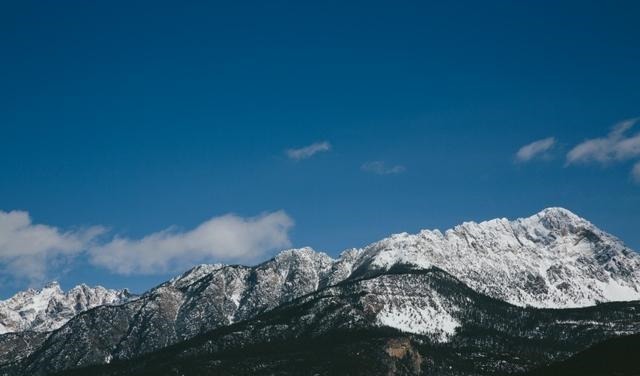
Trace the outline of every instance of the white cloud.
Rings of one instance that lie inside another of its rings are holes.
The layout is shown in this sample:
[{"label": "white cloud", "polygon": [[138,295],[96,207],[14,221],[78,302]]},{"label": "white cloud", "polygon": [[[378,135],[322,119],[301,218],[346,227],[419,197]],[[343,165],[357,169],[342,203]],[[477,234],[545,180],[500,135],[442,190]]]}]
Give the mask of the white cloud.
[{"label": "white cloud", "polygon": [[286,150],[286,155],[291,159],[296,160],[300,160],[309,158],[314,155],[320,152],[325,152],[331,150],[331,144],[326,141],[322,142],[317,142],[307,146],[299,148]]},{"label": "white cloud", "polygon": [[95,237],[106,231],[101,227],[92,227],[84,229],[64,232],[55,227],[33,223],[28,213],[23,211],[0,211],[0,259],[4,272],[14,277],[32,282],[40,282],[49,276],[48,271],[52,265],[58,266],[68,262],[88,247]]},{"label": "white cloud", "polygon": [[370,161],[372,162],[367,162],[362,165],[361,168],[364,171],[380,175],[398,174],[406,171],[405,167],[401,165],[397,165],[389,166],[385,162],[381,161]]},{"label": "white cloud", "polygon": [[526,162],[531,160],[539,156],[544,156],[548,151],[554,147],[556,143],[556,139],[553,137],[549,137],[544,139],[538,140],[523,146],[517,151],[516,156],[516,160],[519,162]]},{"label": "white cloud", "polygon": [[605,164],[632,159],[640,156],[640,132],[632,136],[627,136],[626,132],[632,128],[637,122],[638,118],[627,120],[622,122],[613,127],[609,134],[605,137],[587,140],[579,144],[569,151],[566,160],[566,165],[581,163],[585,163],[596,162],[601,164]]},{"label": "white cloud", "polygon": [[212,261],[245,262],[260,260],[268,251],[290,246],[289,231],[294,222],[283,210],[249,218],[245,218],[230,214],[213,218],[188,231],[179,231],[169,229],[151,234],[139,239],[116,237],[107,244],[94,247],[90,250],[90,260],[93,264],[101,266],[119,274],[132,274],[136,273],[149,274],[161,273],[187,267],[195,263]]},{"label": "white cloud", "polygon": [[74,230],[64,231],[52,226],[33,223],[28,213],[23,211],[0,212],[0,267],[5,275],[35,284],[52,277],[51,271],[67,266],[78,256],[88,256],[91,264],[122,274],[150,274],[166,272],[188,267],[196,263],[214,261],[239,262],[251,262],[259,260],[269,251],[290,246],[289,231],[294,224],[292,219],[283,211],[268,213],[259,216],[246,218],[231,214],[215,217],[188,231],[178,231],[172,228],[135,239],[116,236],[105,242],[99,242],[97,237],[106,232],[103,227],[98,226]]}]

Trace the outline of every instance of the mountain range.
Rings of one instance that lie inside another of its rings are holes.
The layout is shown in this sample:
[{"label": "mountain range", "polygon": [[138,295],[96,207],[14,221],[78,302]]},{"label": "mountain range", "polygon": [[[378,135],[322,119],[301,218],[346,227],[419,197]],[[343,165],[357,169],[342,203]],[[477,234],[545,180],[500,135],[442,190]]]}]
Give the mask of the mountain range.
[{"label": "mountain range", "polygon": [[564,208],[548,208],[530,217],[515,220],[497,219],[479,223],[467,222],[444,232],[427,230],[414,234],[397,234],[367,246],[344,251],[337,259],[309,248],[286,250],[260,265],[200,265],[138,296],[102,288],[77,287],[64,294],[55,283],[40,290],[28,290],[0,303],[0,375],[86,374],[104,375],[185,374],[421,374],[446,375],[513,374],[528,371],[571,356],[605,339],[640,333],[640,256],[621,241]]}]

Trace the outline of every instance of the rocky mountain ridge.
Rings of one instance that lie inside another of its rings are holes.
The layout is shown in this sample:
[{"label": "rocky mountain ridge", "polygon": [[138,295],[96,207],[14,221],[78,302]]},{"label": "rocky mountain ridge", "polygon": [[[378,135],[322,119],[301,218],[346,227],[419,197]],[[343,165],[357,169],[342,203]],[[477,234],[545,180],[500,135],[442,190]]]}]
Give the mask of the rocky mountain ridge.
[{"label": "rocky mountain ridge", "polygon": [[[412,287],[418,291],[396,291],[391,287],[405,279],[393,270],[405,270],[404,274],[438,269],[481,294],[518,306],[561,309],[590,306],[598,303],[640,299],[640,257],[619,240],[565,209],[549,208],[530,217],[513,221],[499,219],[478,223],[468,222],[445,232],[426,230],[414,235],[397,234],[363,248],[346,250],[337,260],[310,248],[283,251],[272,259],[253,267],[237,265],[200,265],[132,300],[119,305],[99,306],[78,315],[46,337],[29,335],[6,337],[0,336],[0,361],[12,359],[6,355],[19,343],[25,349],[18,364],[7,364],[8,370],[17,365],[35,375],[43,370],[56,371],[129,359],[158,350],[213,330],[248,321],[290,302],[339,285],[387,274],[394,276],[374,295],[380,298],[370,305],[368,320],[374,325],[428,338],[432,343],[446,343],[454,338],[461,324],[456,310],[445,304],[438,294],[432,294],[419,284]],[[626,325],[636,325],[634,319]]]},{"label": "rocky mountain ridge", "polygon": [[[592,307],[558,310],[515,306],[477,293],[441,269],[414,270],[409,268],[395,267],[386,272],[357,279],[350,279],[333,286],[329,286],[233,325],[221,327],[152,353],[128,360],[114,360],[111,365],[77,369],[61,375],[77,375],[90,374],[98,376],[242,374],[263,375],[283,374],[302,375],[359,375],[382,374],[407,375],[511,375],[562,359],[601,340],[640,331],[640,302],[607,303]],[[43,358],[20,371],[34,375],[44,369],[54,370],[60,359],[53,354],[52,358]]]},{"label": "rocky mountain ridge", "polygon": [[111,290],[100,286],[92,287],[82,284],[74,287],[65,293],[57,282],[52,282],[40,289],[30,289],[18,293],[8,299],[0,301],[0,334],[19,332],[23,331],[48,332],[59,328],[76,315],[94,307],[110,304],[121,304],[131,299],[132,295],[126,290]]},{"label": "rocky mountain ridge", "polygon": [[640,300],[640,255],[627,247],[617,238],[599,229],[588,221],[563,208],[548,208],[530,217],[510,221],[503,218],[478,223],[466,222],[443,233],[437,230],[424,230],[415,235],[397,234],[365,247],[354,264],[355,270],[384,270],[398,264],[411,265],[417,268],[439,267],[478,291],[516,305],[550,308],[565,308],[589,306],[602,302]]}]

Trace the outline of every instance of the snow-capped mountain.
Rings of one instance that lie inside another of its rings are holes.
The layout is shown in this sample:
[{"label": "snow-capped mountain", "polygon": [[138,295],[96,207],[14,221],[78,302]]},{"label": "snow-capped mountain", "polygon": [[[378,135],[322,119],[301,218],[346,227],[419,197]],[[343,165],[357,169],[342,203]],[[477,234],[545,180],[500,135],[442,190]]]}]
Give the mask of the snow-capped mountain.
[{"label": "snow-capped mountain", "polygon": [[[359,294],[373,291],[367,300],[356,294],[350,302],[355,305],[342,311],[366,317],[366,322],[377,327],[389,327],[414,335],[426,336],[437,342],[455,341],[457,331],[465,321],[468,326],[472,319],[463,317],[467,302],[447,300],[437,287],[417,278],[407,285],[405,275],[441,270],[452,279],[492,298],[522,307],[561,308],[590,306],[600,302],[640,300],[640,256],[628,248],[619,240],[565,209],[548,208],[530,217],[516,220],[497,219],[479,223],[468,222],[447,231],[425,230],[417,234],[397,234],[362,248],[348,249],[336,259],[310,248],[287,250],[258,266],[224,265],[200,265],[132,300],[119,305],[104,305],[78,315],[45,338],[29,336],[0,337],[0,360],[3,350],[18,344],[34,354],[23,361],[32,374],[60,371],[66,369],[133,358],[194,337],[200,334],[237,323],[248,322],[271,310],[293,301],[330,292],[333,287],[361,282]],[[633,326],[638,321],[633,314],[620,321]],[[584,331],[593,331],[592,325],[580,324]],[[605,320],[589,310],[585,317],[594,314],[598,320]],[[300,316],[298,320],[310,320],[314,317]],[[347,315],[340,318],[342,324],[349,319]]]},{"label": "snow-capped mountain", "polygon": [[[338,374],[361,375],[420,375],[424,374],[470,376],[518,373],[581,350],[600,340],[640,331],[640,302],[605,304],[580,309],[548,310],[514,306],[478,293],[441,269],[417,270],[395,267],[392,271],[360,279],[347,280],[334,286],[327,287],[233,325],[219,328],[165,349],[127,361],[117,360],[107,366],[68,372],[61,375],[78,375],[91,374],[96,376],[245,374],[274,375],[327,375]],[[64,362],[84,360],[78,351],[71,353],[57,349],[36,353],[25,366],[13,374],[38,375],[60,371]],[[93,338],[102,345],[104,337]]]},{"label": "snow-capped mountain", "polygon": [[363,248],[353,267],[356,272],[386,270],[395,265],[409,265],[423,269],[435,266],[446,271],[478,291],[516,305],[553,308],[563,308],[589,306],[601,302],[636,300],[640,299],[640,255],[625,246],[621,241],[599,229],[588,221],[563,208],[548,208],[530,217],[516,220],[496,219],[480,223],[466,222],[443,233],[437,230],[424,230],[414,235],[403,233],[392,236]]},{"label": "snow-capped mountain", "polygon": [[57,329],[79,313],[94,307],[106,304],[118,304],[126,302],[132,296],[125,290],[110,290],[100,286],[91,287],[81,284],[64,293],[57,282],[51,282],[39,290],[31,289],[20,292],[8,299],[0,302],[0,334],[24,331],[46,332]]},{"label": "snow-capped mountain", "polygon": [[18,343],[31,342],[27,348],[34,352],[34,356],[27,359],[34,375],[39,371],[54,372],[69,368],[130,358],[157,350],[213,329],[251,318],[301,296],[317,291],[334,268],[334,261],[328,255],[308,249],[284,251],[271,260],[253,267],[242,266],[200,265],[130,301],[120,305],[104,305],[78,315],[59,329],[53,332],[41,343],[34,343],[41,338],[20,337],[8,339],[4,345],[0,335],[0,361],[3,348],[10,349]]}]

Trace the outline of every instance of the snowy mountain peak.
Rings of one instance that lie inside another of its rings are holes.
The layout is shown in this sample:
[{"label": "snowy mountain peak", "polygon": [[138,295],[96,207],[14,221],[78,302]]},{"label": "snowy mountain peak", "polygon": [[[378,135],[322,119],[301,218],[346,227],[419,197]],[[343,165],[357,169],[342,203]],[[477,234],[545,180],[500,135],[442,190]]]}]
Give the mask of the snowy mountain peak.
[{"label": "snowy mountain peak", "polygon": [[524,225],[534,227],[541,226],[549,231],[574,231],[580,228],[595,228],[595,226],[585,219],[578,216],[567,209],[555,207],[545,209],[538,213],[530,217],[518,220]]},{"label": "snowy mountain peak", "polygon": [[18,293],[6,300],[0,302],[0,334],[27,330],[41,332],[51,331],[60,327],[75,315],[93,307],[106,304],[120,304],[132,298],[127,290],[110,290],[100,286],[92,287],[83,284],[75,287],[64,293],[58,282],[54,281],[47,284],[42,289],[29,289]]},{"label": "snowy mountain peak", "polygon": [[[260,312],[325,287],[372,272],[383,273],[395,266],[405,266],[415,269],[440,268],[479,292],[516,305],[561,308],[587,306],[602,302],[640,299],[640,256],[628,248],[618,239],[600,230],[588,221],[563,208],[548,208],[529,217],[513,220],[503,218],[480,222],[467,222],[446,231],[423,230],[416,234],[399,233],[364,247],[345,250],[336,260],[309,247],[282,251],[270,260],[256,266],[199,265],[145,294],[146,297],[165,296],[185,323],[180,330],[187,337],[203,329],[196,325],[199,317],[212,317],[211,328],[247,319]],[[130,298],[127,292],[79,285],[64,293],[57,283],[52,283],[39,290],[28,290],[0,303],[0,333],[28,330],[47,331],[59,327],[76,314],[97,305],[122,303]]]},{"label": "snowy mountain peak", "polygon": [[47,289],[56,290],[62,291],[60,286],[59,282],[55,281],[52,281],[44,285],[43,289]]},{"label": "snowy mountain peak", "polygon": [[[640,300],[640,256],[626,247],[619,240],[565,209],[549,208],[529,217],[513,220],[503,218],[480,222],[466,222],[447,231],[423,230],[416,234],[399,233],[364,247],[345,250],[336,260],[311,248],[289,249],[258,265],[250,266],[200,265],[120,306],[98,308],[70,321],[66,327],[52,333],[46,342],[47,352],[38,352],[41,365],[58,364],[91,364],[86,362],[131,358],[227,325],[250,320],[272,309],[300,299],[299,303],[328,304],[331,314],[307,315],[293,319],[298,323],[309,323],[317,320],[315,328],[329,328],[363,322],[429,336],[440,342],[447,342],[464,323],[471,295],[478,296],[477,292],[520,306],[563,308],[585,306],[607,301]],[[60,312],[62,296],[76,296],[72,302],[80,302],[90,288],[81,285],[63,295],[53,284],[41,290],[32,290],[18,294],[13,299],[22,303],[10,305],[18,319],[29,318],[28,324],[13,323],[13,328],[40,329],[43,322],[48,329],[60,324],[50,312]],[[491,311],[499,305],[507,312],[531,312],[479,297]],[[12,314],[4,301],[0,307],[0,322],[6,325]],[[34,314],[35,301],[46,302],[43,316]],[[278,330],[294,333],[291,327],[278,323]],[[65,309],[64,320],[76,313]],[[82,309],[98,303],[89,299]],[[76,348],[86,348],[89,353],[76,353]],[[458,286],[456,295],[451,295],[451,286]],[[343,308],[344,315],[337,316],[333,313]],[[242,340],[235,331],[231,336],[238,340]],[[93,328],[89,323],[105,323]],[[112,325],[116,316],[120,325]],[[353,316],[360,309],[363,315]]]},{"label": "snowy mountain peak", "polygon": [[620,240],[600,230],[588,221],[563,208],[552,207],[528,217],[512,220],[504,218],[478,222],[466,222],[444,232],[437,230],[423,230],[416,234],[398,233],[364,247],[345,250],[337,260],[307,247],[282,251],[273,258],[253,268],[243,267],[225,268],[221,265],[203,265],[196,267],[170,282],[177,287],[186,286],[207,275],[212,275],[214,281],[222,278],[225,288],[234,285],[229,294],[233,295],[229,317],[246,317],[232,312],[244,312],[240,302],[251,302],[256,307],[264,305],[271,307],[281,302],[371,271],[383,272],[395,266],[408,266],[415,269],[441,268],[475,290],[516,305],[561,308],[587,306],[600,302],[640,299],[640,256],[626,247]]},{"label": "snowy mountain peak", "polygon": [[538,213],[531,217],[550,218],[557,218],[565,220],[563,221],[580,222],[586,222],[586,220],[567,209],[562,207],[549,207],[542,210]]},{"label": "snowy mountain peak", "polygon": [[365,247],[361,256],[356,263],[356,268],[385,270],[399,264],[421,268],[438,267],[448,272],[478,291],[514,304],[542,307],[572,307],[592,305],[598,302],[640,299],[640,256],[626,247],[620,240],[600,230],[588,221],[563,208],[548,208],[530,217],[513,220],[497,219],[481,222],[466,222],[445,232],[426,230],[414,235],[404,233],[395,235]]},{"label": "snowy mountain peak", "polygon": [[277,254],[273,260],[277,264],[286,264],[289,266],[295,266],[301,263],[306,264],[304,263],[317,264],[318,266],[329,265],[335,261],[325,253],[316,251],[310,247],[304,247],[302,248],[284,250]]},{"label": "snowy mountain peak", "polygon": [[178,288],[189,285],[203,277],[217,270],[221,269],[226,266],[222,264],[202,264],[194,267],[179,276],[173,278],[166,283],[166,284],[174,286]]}]

